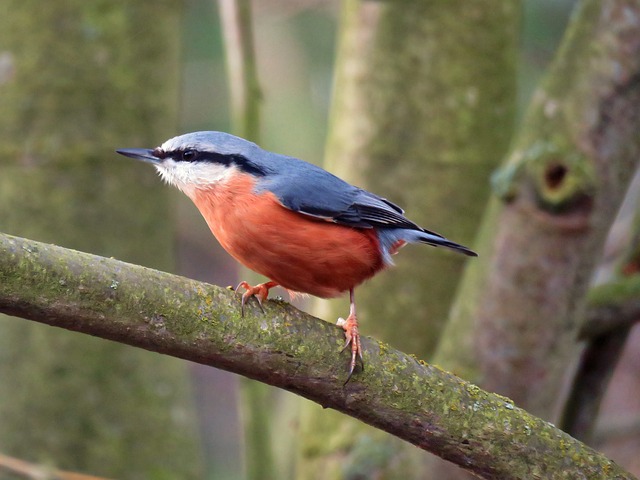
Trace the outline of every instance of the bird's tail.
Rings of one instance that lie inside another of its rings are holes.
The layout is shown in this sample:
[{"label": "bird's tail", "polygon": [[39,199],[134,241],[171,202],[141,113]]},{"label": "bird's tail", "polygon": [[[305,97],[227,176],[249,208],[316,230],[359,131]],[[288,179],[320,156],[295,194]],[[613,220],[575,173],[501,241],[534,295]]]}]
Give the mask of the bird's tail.
[{"label": "bird's tail", "polygon": [[378,229],[377,231],[380,242],[381,250],[385,264],[389,265],[393,265],[392,257],[404,244],[417,242],[427,244],[438,247],[444,247],[469,256],[478,256],[475,252],[464,246],[451,241],[437,233],[421,229]]},{"label": "bird's tail", "polygon": [[434,232],[427,231],[417,232],[417,241],[438,247],[444,247],[468,256],[472,256],[476,257],[477,253],[464,246],[451,241],[444,237]]}]

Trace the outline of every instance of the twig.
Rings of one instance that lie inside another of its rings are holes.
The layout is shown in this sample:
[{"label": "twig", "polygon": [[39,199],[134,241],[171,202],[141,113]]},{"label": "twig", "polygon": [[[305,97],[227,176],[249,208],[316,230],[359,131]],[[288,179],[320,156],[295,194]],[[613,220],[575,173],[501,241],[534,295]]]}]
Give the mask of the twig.
[{"label": "twig", "polygon": [[0,469],[23,478],[33,480],[108,480],[103,477],[99,477],[79,473],[60,470],[45,466],[35,464],[19,459],[2,454],[0,454]]},{"label": "twig", "polygon": [[587,341],[580,360],[559,424],[564,431],[585,442],[591,443],[600,405],[622,353],[633,325],[640,320],[640,222],[640,215],[637,207],[638,199],[636,194],[634,205],[626,208],[635,211],[635,221],[629,222],[633,225],[626,249],[620,249],[615,262],[615,280],[592,289],[588,296],[588,308],[581,334]]},{"label": "twig", "polygon": [[631,327],[640,320],[640,275],[634,275],[630,277],[624,277],[612,282],[594,288],[589,292],[587,302],[587,309],[585,321],[580,331],[580,339],[587,340],[626,327]]},{"label": "twig", "polygon": [[565,431],[577,439],[592,444],[593,429],[598,416],[599,408],[625,344],[631,327],[626,326],[590,339],[582,355],[559,425]]}]

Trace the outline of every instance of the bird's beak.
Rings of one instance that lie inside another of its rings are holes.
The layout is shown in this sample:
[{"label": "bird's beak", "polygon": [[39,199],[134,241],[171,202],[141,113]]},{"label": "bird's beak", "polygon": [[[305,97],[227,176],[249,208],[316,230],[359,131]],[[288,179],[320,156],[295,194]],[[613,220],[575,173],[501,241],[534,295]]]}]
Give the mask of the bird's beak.
[{"label": "bird's beak", "polygon": [[144,149],[120,149],[115,151],[124,156],[139,160],[150,163],[157,164],[162,160],[154,155],[154,150]]}]

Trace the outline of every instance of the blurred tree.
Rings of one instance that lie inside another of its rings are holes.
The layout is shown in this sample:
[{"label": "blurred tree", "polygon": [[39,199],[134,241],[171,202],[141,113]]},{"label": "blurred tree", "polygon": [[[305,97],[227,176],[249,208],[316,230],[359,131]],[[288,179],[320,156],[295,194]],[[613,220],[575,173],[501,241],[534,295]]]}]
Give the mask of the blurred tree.
[{"label": "blurred tree", "polygon": [[[570,359],[575,353],[575,341],[593,268],[597,263],[607,233],[636,167],[637,146],[634,75],[638,75],[638,60],[632,56],[638,40],[630,35],[630,24],[616,15],[640,14],[640,4],[629,10],[626,1],[604,1],[583,1],[575,15],[556,58],[535,94],[506,163],[494,176],[494,188],[501,202],[493,200],[483,227],[479,248],[483,258],[467,270],[454,313],[438,353],[444,365],[498,392],[509,396],[532,413],[551,419],[557,406],[558,390]],[[612,62],[624,71],[613,75]],[[544,321],[543,327],[531,317]]]},{"label": "blurred tree", "polygon": [[[496,0],[472,5],[467,2],[368,2],[349,0],[344,5],[326,165],[332,172],[387,197],[405,207],[411,219],[462,244],[471,244],[489,193],[489,175],[508,147],[514,121],[516,101],[516,67],[520,5],[510,1]],[[428,358],[437,340],[463,267],[464,257],[443,251],[408,247],[397,257],[398,268],[384,273],[355,292],[363,333],[377,336],[404,350]],[[299,467],[301,478],[425,478],[419,462],[425,456],[416,449],[343,416],[309,405],[304,413]],[[323,310],[322,317],[328,319],[346,315],[344,307]],[[366,370],[358,375],[376,375]]]},{"label": "blurred tree", "polygon": [[[256,65],[252,9],[250,0],[219,0],[219,9],[223,30],[233,134],[260,144],[261,120],[261,94]],[[276,478],[272,446],[270,441],[272,412],[275,406],[272,401],[274,390],[270,386],[244,378],[240,382],[242,424],[244,429],[245,463],[248,480],[272,480]],[[252,284],[258,283],[256,274],[243,268],[243,279],[248,274]]]},{"label": "blurred tree", "polygon": [[[177,94],[180,3],[164,1],[150,3],[104,0],[53,0],[49,2],[7,0],[0,7],[0,44],[3,48],[0,76],[2,90],[0,128],[2,163],[0,178],[0,228],[5,231],[169,270],[172,263],[169,220],[165,192],[149,170],[114,157],[113,148],[155,144],[175,129]],[[0,322],[0,449],[16,456],[69,469],[122,478],[199,478],[201,460],[191,411],[190,390],[184,363],[124,346],[3,317]]]},{"label": "blurred tree", "polygon": [[[586,294],[607,234],[640,158],[640,82],[640,38],[637,27],[640,17],[640,3],[621,0],[586,0],[578,6],[555,58],[534,96],[505,164],[494,177],[494,185],[498,198],[492,200],[481,231],[478,248],[482,258],[467,270],[435,361],[492,391],[511,397],[520,406],[543,418],[554,421],[563,400],[561,393],[570,366],[575,360],[578,350],[577,335],[584,319]],[[436,473],[437,478],[458,478],[457,474]]]},{"label": "blurred tree", "polygon": [[[191,0],[186,2],[181,31],[183,42],[181,63],[182,73],[181,79],[180,116],[177,132],[208,130],[229,131],[228,100],[221,29],[218,13],[218,2],[209,0]],[[218,480],[235,480],[243,477],[244,468],[242,455],[243,445],[238,409],[239,401],[237,387],[240,377],[221,370],[194,363],[190,366],[193,391],[207,478]],[[175,223],[175,234],[176,272],[184,276],[218,285],[228,285],[237,284],[237,264],[212,237],[211,233],[199,212],[188,198],[175,190],[170,188],[171,201]]]}]

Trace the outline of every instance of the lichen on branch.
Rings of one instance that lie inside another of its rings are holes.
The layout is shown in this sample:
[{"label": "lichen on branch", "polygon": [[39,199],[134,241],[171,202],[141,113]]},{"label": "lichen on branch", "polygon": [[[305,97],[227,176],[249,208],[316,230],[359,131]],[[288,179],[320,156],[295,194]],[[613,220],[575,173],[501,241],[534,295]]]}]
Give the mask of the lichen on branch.
[{"label": "lichen on branch", "polygon": [[24,239],[0,234],[0,312],[116,341],[231,371],[296,393],[329,408],[335,409],[395,435],[485,478],[511,479],[553,475],[557,478],[633,478],[608,459],[547,423],[518,408],[507,398],[486,392],[455,376],[368,338],[363,341],[366,369],[344,386],[348,356],[338,354],[343,340],[340,328],[307,315],[280,301],[269,301],[264,315],[254,308],[241,318],[238,298],[229,290],[142,267]]}]

